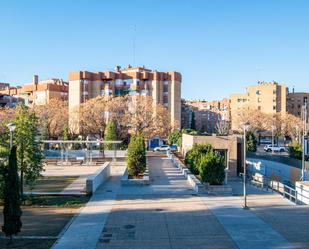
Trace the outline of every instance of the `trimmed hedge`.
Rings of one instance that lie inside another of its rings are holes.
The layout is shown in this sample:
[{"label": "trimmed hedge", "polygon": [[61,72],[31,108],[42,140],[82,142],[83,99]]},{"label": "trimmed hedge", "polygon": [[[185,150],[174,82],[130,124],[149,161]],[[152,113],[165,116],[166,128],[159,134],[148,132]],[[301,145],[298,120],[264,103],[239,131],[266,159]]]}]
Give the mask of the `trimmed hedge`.
[{"label": "trimmed hedge", "polygon": [[187,153],[185,157],[185,163],[189,165],[189,168],[192,173],[196,175],[200,174],[199,173],[199,161],[201,156],[213,150],[211,145],[207,144],[197,144],[195,143],[190,151],[188,152]]},{"label": "trimmed hedge", "polygon": [[199,172],[202,182],[207,182],[212,185],[221,185],[224,181],[225,177],[225,173],[224,158],[214,151],[211,151],[206,154],[201,156],[199,163]]},{"label": "trimmed hedge", "polygon": [[146,151],[144,138],[142,134],[137,134],[139,135],[132,136],[130,140],[130,142],[128,146],[128,153],[127,160],[128,174],[131,176],[137,176],[141,174],[145,171],[146,167]]},{"label": "trimmed hedge", "polygon": [[210,144],[194,144],[191,150],[186,154],[185,159],[185,163],[188,165],[191,172],[196,175],[199,175],[202,181],[203,182],[207,182],[212,185],[219,185],[223,184],[225,176],[225,171],[224,158],[219,153],[215,152]]}]

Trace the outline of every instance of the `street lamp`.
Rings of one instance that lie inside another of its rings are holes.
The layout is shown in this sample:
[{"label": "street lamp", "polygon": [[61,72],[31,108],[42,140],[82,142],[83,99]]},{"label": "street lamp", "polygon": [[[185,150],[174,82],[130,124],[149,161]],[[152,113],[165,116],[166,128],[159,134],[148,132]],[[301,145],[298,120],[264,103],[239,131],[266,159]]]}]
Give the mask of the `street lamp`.
[{"label": "street lamp", "polygon": [[303,112],[303,120],[304,118],[303,129],[302,146],[302,177],[302,181],[305,181],[305,154],[306,144],[307,128],[307,99],[304,99]]},{"label": "street lamp", "polygon": [[10,132],[10,148],[12,148],[13,144],[13,133],[16,127],[17,126],[13,123],[9,123],[7,126]]},{"label": "street lamp", "polygon": [[244,138],[244,149],[243,147],[244,155],[244,164],[243,181],[243,191],[244,203],[243,207],[244,209],[248,209],[247,203],[246,184],[246,131],[247,131],[249,127],[249,123],[248,122],[243,125],[244,135],[243,140]]}]

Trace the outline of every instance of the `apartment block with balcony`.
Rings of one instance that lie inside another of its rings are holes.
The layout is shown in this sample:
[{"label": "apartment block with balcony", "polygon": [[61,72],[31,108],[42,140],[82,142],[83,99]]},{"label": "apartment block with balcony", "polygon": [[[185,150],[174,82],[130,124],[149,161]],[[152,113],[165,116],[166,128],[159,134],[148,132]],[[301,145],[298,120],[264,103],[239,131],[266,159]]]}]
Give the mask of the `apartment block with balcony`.
[{"label": "apartment block with balcony", "polygon": [[278,83],[273,81],[268,83],[266,82],[260,82],[256,85],[250,86],[246,88],[246,93],[242,94],[234,94],[230,96],[230,105],[231,127],[232,130],[238,130],[241,124],[239,122],[239,113],[243,110],[258,110],[264,113],[269,114],[281,113],[282,115],[286,115],[286,107],[287,105],[286,98],[288,91],[287,87],[283,84]]},{"label": "apartment block with balcony", "polygon": [[37,105],[43,105],[48,104],[50,99],[55,98],[63,100],[68,100],[68,83],[60,79],[53,79],[43,80],[39,81],[39,77],[35,74],[31,83],[27,83],[21,86],[13,87],[9,85],[4,89],[0,90],[0,94],[9,95],[18,98],[22,99],[26,106]]},{"label": "apartment block with balcony", "polygon": [[172,125],[175,128],[180,127],[181,119],[181,84],[182,78],[180,73],[176,72],[159,72],[155,70],[150,70],[143,67],[134,67],[129,66],[123,69],[118,66],[114,71],[100,72],[91,72],[85,71],[71,72],[69,75],[69,99],[70,121],[70,126],[78,134],[78,126],[75,125],[79,117],[73,117],[72,111],[79,107],[83,103],[92,98],[109,95],[116,96],[121,96],[127,94],[138,94],[147,96],[151,96],[154,100],[168,108],[170,114]]}]

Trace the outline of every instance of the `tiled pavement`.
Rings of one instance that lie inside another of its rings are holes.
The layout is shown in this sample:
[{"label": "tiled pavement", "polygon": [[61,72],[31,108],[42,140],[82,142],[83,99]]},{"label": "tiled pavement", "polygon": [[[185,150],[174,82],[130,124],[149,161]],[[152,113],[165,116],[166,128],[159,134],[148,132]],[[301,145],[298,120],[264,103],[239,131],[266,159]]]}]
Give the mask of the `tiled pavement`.
[{"label": "tiled pavement", "polygon": [[[137,187],[129,186],[119,187],[119,179],[114,181],[113,196],[110,201],[104,201],[103,195],[93,200],[99,207],[101,214],[90,222],[83,221],[68,238],[76,241],[72,243],[77,247],[56,247],[60,248],[128,248],[145,249],[156,248],[160,249],[169,248],[188,248],[192,249],[205,248],[248,248],[252,249],[261,248],[309,248],[309,236],[305,236],[309,228],[309,213],[307,207],[299,208],[284,200],[279,195],[263,192],[249,186],[249,193],[254,193],[247,198],[251,210],[242,210],[240,197],[222,197],[198,196],[193,192],[184,178],[168,159],[159,157],[149,157],[151,186]],[[106,191],[108,184],[101,187],[98,193]],[[280,208],[285,211],[277,215],[275,208]],[[87,239],[90,244],[83,244],[83,239],[86,235]],[[79,228],[86,233],[78,232]],[[302,218],[295,218],[298,214]],[[295,226],[291,226],[295,220]],[[90,228],[88,234],[86,228]]]}]

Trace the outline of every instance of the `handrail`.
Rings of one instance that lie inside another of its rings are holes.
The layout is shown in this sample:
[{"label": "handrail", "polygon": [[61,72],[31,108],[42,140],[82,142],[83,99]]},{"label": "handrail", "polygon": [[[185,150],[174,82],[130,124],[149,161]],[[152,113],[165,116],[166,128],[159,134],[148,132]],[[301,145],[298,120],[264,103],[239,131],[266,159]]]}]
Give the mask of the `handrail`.
[{"label": "handrail", "polygon": [[[249,178],[251,178],[251,183],[253,182],[261,186],[262,189],[266,184],[266,188],[268,191],[268,188],[273,189],[271,190],[276,191],[279,193],[284,197],[297,204],[301,204],[303,203],[299,200],[302,199],[309,199],[306,195],[305,197],[304,192],[309,194],[309,191],[302,189],[303,193],[299,193],[296,189],[290,186],[284,184],[278,181],[270,179],[270,178],[264,176],[254,175],[250,175]],[[274,187],[274,183],[276,183],[275,185]]]}]

